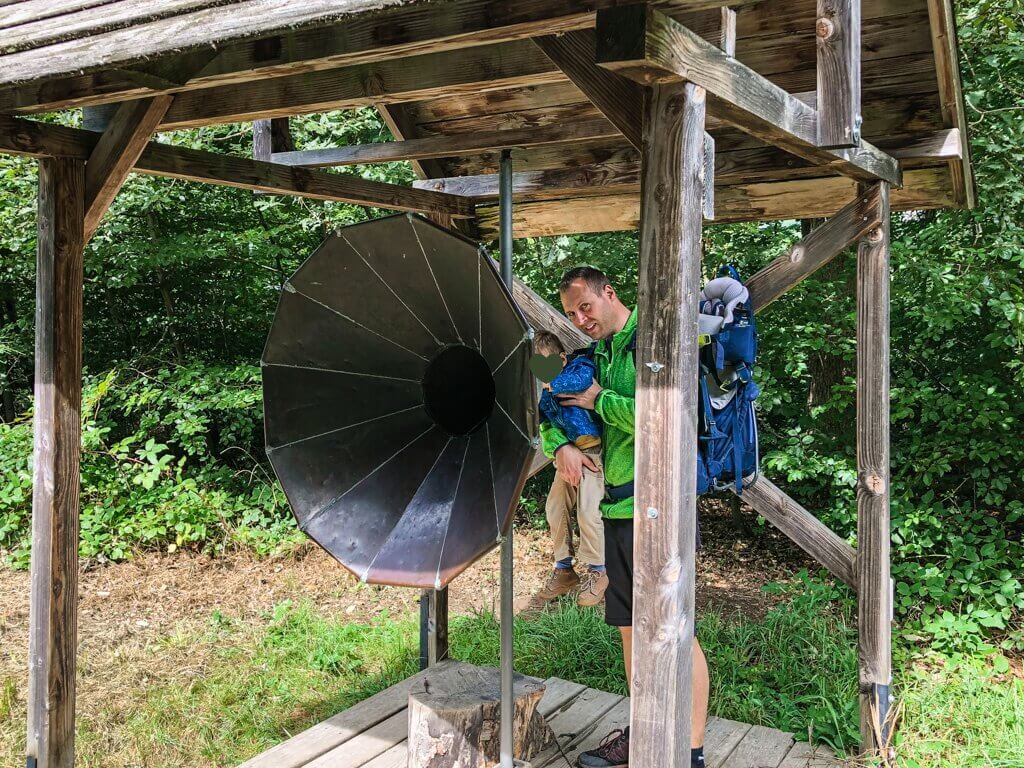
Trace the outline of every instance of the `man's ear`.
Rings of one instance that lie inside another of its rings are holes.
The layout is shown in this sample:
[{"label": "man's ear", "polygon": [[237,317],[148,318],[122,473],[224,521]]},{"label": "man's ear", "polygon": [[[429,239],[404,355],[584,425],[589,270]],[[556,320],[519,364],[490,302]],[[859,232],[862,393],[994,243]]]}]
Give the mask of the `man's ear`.
[{"label": "man's ear", "polygon": [[617,299],[617,295],[614,289],[610,284],[606,284],[603,289],[604,297],[610,301],[613,301]]}]

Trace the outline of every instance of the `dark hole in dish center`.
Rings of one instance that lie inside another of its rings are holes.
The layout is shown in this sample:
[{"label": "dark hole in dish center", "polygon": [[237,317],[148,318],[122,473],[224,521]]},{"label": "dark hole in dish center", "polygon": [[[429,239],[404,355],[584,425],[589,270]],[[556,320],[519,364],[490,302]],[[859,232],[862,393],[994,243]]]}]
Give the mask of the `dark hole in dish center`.
[{"label": "dark hole in dish center", "polygon": [[488,364],[478,351],[467,346],[453,345],[443,349],[429,362],[422,381],[425,408],[436,424],[447,433],[454,436],[471,434],[480,428],[490,416],[495,404],[495,383]]}]

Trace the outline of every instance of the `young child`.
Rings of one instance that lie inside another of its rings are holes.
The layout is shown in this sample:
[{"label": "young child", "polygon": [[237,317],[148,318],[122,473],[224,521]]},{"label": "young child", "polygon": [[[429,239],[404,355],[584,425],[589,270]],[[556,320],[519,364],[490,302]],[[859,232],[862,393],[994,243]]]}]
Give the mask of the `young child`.
[{"label": "young child", "polygon": [[[593,361],[585,358],[570,359],[556,334],[540,330],[534,337],[534,352],[546,355],[558,354],[562,360],[563,370],[544,389],[540,401],[541,420],[559,427],[566,436],[589,457],[599,471],[594,472],[584,467],[579,487],[572,486],[556,474],[546,500],[546,513],[553,541],[555,565],[551,576],[542,588],[517,606],[521,610],[538,610],[559,597],[578,589],[577,603],[582,606],[596,606],[602,602],[608,583],[604,561],[604,532],[600,503],[604,495],[604,477],[602,469],[600,427],[593,412],[579,407],[561,405],[555,395],[584,391],[592,385],[596,371]],[[573,568],[575,552],[572,541],[571,512],[575,506],[580,533],[580,544],[577,558],[588,566],[582,581]]]}]

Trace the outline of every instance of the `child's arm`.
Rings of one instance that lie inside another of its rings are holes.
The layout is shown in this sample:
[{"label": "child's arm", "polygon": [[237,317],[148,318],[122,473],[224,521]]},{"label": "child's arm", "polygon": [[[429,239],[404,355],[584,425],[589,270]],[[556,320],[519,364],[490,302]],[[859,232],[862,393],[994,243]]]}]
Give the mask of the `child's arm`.
[{"label": "child's arm", "polygon": [[569,363],[563,370],[551,383],[551,393],[556,394],[563,394],[580,392],[586,390],[594,381],[596,370],[590,360],[578,359]]}]

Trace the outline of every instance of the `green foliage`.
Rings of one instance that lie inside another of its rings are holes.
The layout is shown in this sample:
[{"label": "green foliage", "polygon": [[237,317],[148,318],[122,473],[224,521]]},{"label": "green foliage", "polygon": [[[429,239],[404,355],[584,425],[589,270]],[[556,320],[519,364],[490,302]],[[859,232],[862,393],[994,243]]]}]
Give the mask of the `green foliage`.
[{"label": "green foliage", "polygon": [[[163,548],[171,551],[183,545],[215,550],[240,541],[265,550],[294,535],[294,524],[282,494],[255,456],[261,449],[259,370],[254,366],[219,367],[197,364],[151,371],[118,369],[87,381],[84,398],[81,511],[81,556],[88,558],[121,560],[138,548]],[[0,543],[15,565],[27,565],[31,483],[31,423],[23,420],[0,428]]]}]

